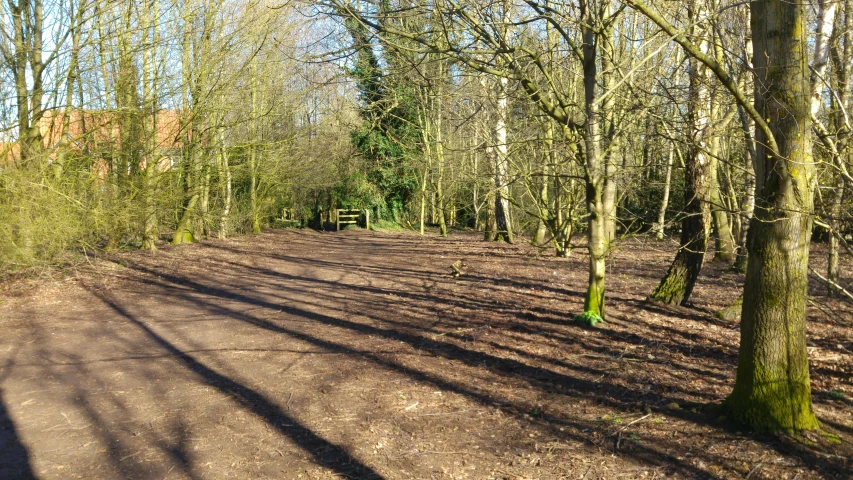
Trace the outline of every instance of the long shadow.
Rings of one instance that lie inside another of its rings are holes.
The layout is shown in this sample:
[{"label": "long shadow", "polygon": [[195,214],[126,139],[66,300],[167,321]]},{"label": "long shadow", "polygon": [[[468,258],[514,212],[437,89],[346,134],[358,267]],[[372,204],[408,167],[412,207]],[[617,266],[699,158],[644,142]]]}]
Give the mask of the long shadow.
[{"label": "long shadow", "polygon": [[[191,480],[201,479],[193,469],[192,458],[186,427],[178,418],[163,436],[157,433],[152,425],[151,430],[128,432],[126,426],[134,421],[132,412],[134,404],[123,399],[121,393],[115,394],[114,384],[102,376],[98,368],[90,368],[101,361],[83,361],[77,353],[59,350],[61,361],[51,360],[58,347],[46,337],[54,335],[49,329],[34,329],[32,335],[33,343],[39,346],[32,358],[41,358],[47,362],[29,365],[40,367],[41,377],[59,381],[72,390],[69,396],[77,410],[92,427],[90,431],[102,449],[97,468],[103,471],[91,477],[136,478],[163,478],[172,473]],[[156,384],[161,375],[147,368],[134,369],[132,374],[138,384],[145,384],[148,390],[164,398],[164,390]],[[140,453],[139,445],[143,441],[166,456],[158,462],[148,462]],[[110,324],[102,324],[98,329],[99,333],[121,343],[129,350],[134,350]],[[121,373],[129,372],[126,368]]]},{"label": "long shadow", "polygon": [[[291,284],[299,282],[313,283],[325,287],[330,287],[337,293],[342,289],[359,291],[363,293],[383,295],[391,293],[399,297],[414,301],[428,300],[433,301],[438,298],[434,295],[360,285],[353,285],[327,280],[316,279],[278,272],[267,268],[250,266],[231,262],[224,262],[234,267],[239,267],[267,277],[288,280],[288,291],[298,290]],[[569,342],[575,342],[578,338],[570,338],[555,330],[545,328],[541,325],[537,325],[533,328],[520,324],[512,325],[511,330],[536,335],[543,334]],[[688,348],[675,343],[667,342],[665,346],[671,350],[675,350],[693,356],[706,356],[715,360],[725,355],[708,348],[697,346]],[[449,299],[443,298],[441,303],[471,310],[484,308],[489,308],[493,311],[502,310],[486,303],[479,304],[457,298]],[[637,345],[647,343],[649,339],[632,334],[616,334],[603,329],[602,334],[611,335],[618,340]],[[680,364],[680,368],[702,376],[713,376],[720,380],[725,379],[721,374]],[[493,344],[495,348],[510,350],[519,355],[530,357],[528,352],[499,345]],[[613,353],[604,347],[589,346],[587,349],[604,354]],[[526,321],[530,321],[517,313],[518,308],[502,309],[508,312]],[[385,318],[381,320],[385,323],[405,327],[404,323]],[[563,363],[556,360],[539,357],[539,360],[566,367]],[[546,323],[560,324],[565,325],[565,319],[561,322],[547,320]],[[694,334],[693,341],[697,343],[704,338]],[[300,290],[301,293],[311,294],[311,292]],[[146,273],[153,274],[149,269]]]},{"label": "long shadow", "polygon": [[275,403],[259,393],[211,369],[174,345],[151,329],[126,310],[97,290],[89,288],[90,292],[113,310],[135,325],[155,342],[203,379],[205,383],[232,397],[246,409],[265,420],[268,424],[290,439],[311,455],[317,463],[345,477],[361,479],[382,479],[382,476],[352,456],[341,447],[324,439],[282,411]]},{"label": "long shadow", "polygon": [[[341,289],[350,289],[383,295],[389,293],[417,302],[421,300],[436,300],[435,296],[402,292],[395,290],[377,289],[370,287],[349,285],[332,281],[312,279],[299,276],[282,274],[271,270],[257,267],[244,267],[252,271],[268,277],[287,277],[286,292],[298,292],[309,295],[314,295],[315,293],[295,287],[294,283],[309,282],[319,282],[323,287],[332,287],[338,296]],[[526,351],[491,342],[490,346],[496,349],[512,352],[517,355],[572,370],[581,370],[577,365],[571,365],[558,359],[532,354]],[[380,318],[368,313],[360,312],[365,316],[381,322],[404,330],[412,327],[411,322],[392,320],[388,318]],[[691,367],[679,364],[678,368],[690,371],[698,375],[713,376],[717,378],[722,378],[719,374],[703,370],[695,370]],[[510,330],[517,331],[524,331],[528,333],[537,335],[542,333],[539,328],[531,329],[518,324],[511,327]],[[598,353],[607,354],[615,358],[620,355],[609,350],[604,351],[604,347],[586,346],[587,349]],[[587,365],[582,367],[587,374],[606,374],[607,372],[598,370]],[[463,305],[455,299],[454,300],[445,300],[445,304]],[[577,338],[570,339],[566,336],[565,341],[576,342]],[[549,330],[548,334],[553,336],[557,333]],[[707,395],[696,393],[700,397],[706,398]],[[284,299],[282,296],[272,295],[275,297]],[[340,299],[348,298],[345,294]],[[325,308],[338,309],[330,306]],[[497,311],[493,306],[491,311]],[[148,269],[148,273],[154,273]],[[178,283],[186,284],[186,281]],[[462,306],[470,309],[470,306]],[[200,291],[197,287],[195,291]]]},{"label": "long shadow", "polygon": [[[323,267],[337,269],[344,269],[351,273],[360,269],[387,273],[398,277],[402,275],[423,280],[428,275],[443,277],[450,270],[449,266],[451,262],[447,262],[447,272],[428,271],[395,267],[385,267],[374,265],[364,265],[335,261],[331,261],[312,258],[303,258],[280,254],[267,254],[263,257],[290,263],[310,266],[314,268]],[[461,283],[485,283],[493,285],[520,288],[527,288],[534,287],[540,290],[566,296],[583,298],[583,294],[577,291],[560,288],[550,284],[532,281],[523,282],[506,278],[496,278],[483,276],[468,272],[461,279]],[[227,251],[231,253],[246,255],[245,251],[222,245],[207,244],[206,247]],[[239,263],[227,262],[242,268],[263,270],[279,277],[282,273],[271,270]],[[383,254],[387,254],[387,248],[383,248]],[[428,252],[431,256],[436,252]],[[315,279],[308,279],[314,281],[319,281]]]},{"label": "long shadow", "polygon": [[[172,353],[132,355],[83,361],[74,359],[63,361],[53,361],[21,363],[17,366],[26,367],[48,367],[82,365],[90,365],[102,363],[163,359],[172,358]],[[244,353],[248,352],[267,353],[291,353],[304,354],[308,353],[316,355],[330,355],[335,353],[323,350],[319,351],[284,349],[256,348],[219,348],[215,349],[200,349],[184,350],[186,354],[199,353],[222,353],[237,352]],[[383,351],[379,350],[374,353],[379,354],[400,354],[392,350]]]},{"label": "long shadow", "polygon": [[[233,299],[242,303],[275,310],[330,326],[347,329],[367,335],[403,342],[434,355],[456,360],[477,368],[485,367],[497,374],[508,374],[527,381],[531,387],[547,389],[554,383],[566,386],[580,396],[590,397],[602,404],[624,409],[632,406],[636,399],[630,390],[615,386],[604,386],[604,391],[596,383],[528,365],[514,360],[497,357],[485,353],[468,350],[457,345],[437,341],[409,333],[357,323],[297,308],[286,306],[198,283],[188,279],[150,270],[136,265],[134,268],[153,277],[142,281],[160,287],[167,291],[186,293],[194,291],[208,295]],[[432,377],[427,374],[340,344],[324,340],[233,310],[185,294],[184,299],[217,310],[230,318],[340,352],[364,357],[416,379],[430,382],[480,401],[485,404],[494,404],[494,399],[446,381]],[[811,461],[815,456],[807,451],[786,448],[776,442],[764,442],[780,451],[795,456],[805,461]],[[848,473],[840,463],[832,462],[827,467],[841,479]],[[708,473],[685,465],[681,465],[686,471],[706,477]],[[693,415],[673,413],[690,421],[701,421]]]},{"label": "long shadow", "polygon": [[[220,306],[208,303],[201,299],[183,296],[185,300],[213,309],[233,320],[237,320],[271,332],[278,333],[331,351],[365,359],[385,368],[405,375],[414,380],[430,384],[444,391],[460,394],[486,406],[503,409],[509,406],[520,416],[530,409],[523,405],[518,405],[463,386],[397,362],[370,351],[363,351],[343,344],[320,338],[275,324],[266,320]],[[399,337],[387,335],[389,331],[367,327],[370,332],[385,332],[376,335],[401,341],[405,338],[411,343],[416,337],[429,343],[419,347],[433,355],[461,361],[466,364],[481,367],[485,364],[505,363],[509,365],[508,369],[498,369],[529,382],[533,387],[545,389],[551,386],[549,380],[569,386],[579,396],[593,396],[600,402],[623,409],[628,405],[614,399],[621,394],[624,398],[626,391],[603,393],[600,388],[595,395],[595,383],[577,379],[585,386],[573,385],[569,382],[575,378],[529,366],[513,360],[498,359],[487,354],[469,351],[455,345],[432,341],[424,338],[401,333]],[[661,456],[666,458],[666,466],[691,477],[707,477],[707,472],[679,460],[665,451],[649,446],[642,446],[634,455],[637,459],[653,464],[659,464]],[[548,427],[555,436],[570,436],[558,428],[563,427],[578,431],[587,431],[595,426],[588,423],[555,417],[548,417]],[[322,324],[347,328],[362,332],[349,322],[302,310],[287,308],[289,314],[305,317]],[[147,331],[151,331],[108,299],[102,299],[112,308]],[[575,440],[586,444],[591,443],[587,437],[574,436]],[[184,354],[168,343],[170,351],[177,356]],[[167,291],[171,290],[171,285],[151,282]],[[688,412],[684,412],[684,416],[695,417]],[[542,377],[551,372],[550,378]],[[666,448],[676,448],[673,444]],[[373,478],[358,476],[354,478]]]},{"label": "long shadow", "polygon": [[10,417],[3,398],[3,390],[0,386],[0,478],[28,480],[37,478],[33,472],[30,463],[30,459],[28,450],[19,439],[16,428]]},{"label": "long shadow", "polygon": [[[155,272],[139,265],[132,265],[131,268],[148,274],[149,278],[140,279],[141,282],[167,289],[174,290],[173,286],[162,282],[160,279],[200,293],[283,312],[323,324],[405,343],[417,349],[475,366],[487,365],[493,372],[521,377],[532,386],[555,383],[561,384],[566,388],[587,395],[615,408],[633,407],[643,399],[641,393],[608,384],[601,384],[530,365],[516,360],[499,357],[486,353],[469,350],[452,343],[443,342],[415,334],[388,328],[383,328],[333,317],[288,305],[283,305],[199,283],[163,272]],[[274,332],[287,334],[292,336],[295,332],[265,320],[260,319],[217,305],[210,305],[202,300],[184,296],[186,300],[217,309],[226,315]],[[672,402],[674,398],[662,398],[661,403]],[[331,344],[339,349],[339,345]]]},{"label": "long shadow", "polygon": [[[216,297],[227,297],[243,303],[276,310],[322,324],[408,344],[414,348],[432,355],[460,361],[470,366],[481,368],[485,366],[494,373],[521,379],[534,388],[549,388],[556,383],[567,390],[613,408],[626,409],[634,408],[642,402],[644,394],[612,384],[603,384],[530,365],[517,360],[499,357],[483,352],[469,350],[452,343],[443,342],[411,333],[353,322],[291,306],[277,304],[240,294],[236,294],[159,271],[156,279],[141,279],[144,283],[174,291],[174,287],[161,280]],[[321,340],[256,317],[218,305],[209,304],[203,300],[184,295],[184,299],[202,306],[215,309],[226,316],[272,332],[280,333],[336,351],[345,350],[346,346]],[[664,404],[678,399],[660,396],[657,403]],[[154,274],[143,267],[135,266],[131,268]],[[365,353],[353,350],[345,352],[360,355]]]}]

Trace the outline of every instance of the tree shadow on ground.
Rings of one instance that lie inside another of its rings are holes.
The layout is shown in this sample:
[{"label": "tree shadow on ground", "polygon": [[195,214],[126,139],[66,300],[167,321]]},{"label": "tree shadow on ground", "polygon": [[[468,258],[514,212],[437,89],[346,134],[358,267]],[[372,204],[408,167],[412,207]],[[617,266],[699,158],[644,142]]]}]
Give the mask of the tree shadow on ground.
[{"label": "tree shadow on ground", "polygon": [[178,360],[188,369],[196,374],[208,385],[232,397],[243,407],[263,419],[267,424],[280,432],[313,457],[316,463],[328,468],[345,477],[364,479],[382,479],[379,474],[349,454],[345,449],[326,440],[284,412],[274,401],[230,378],[217,372],[176,346],[156,332],[102,292],[91,290],[89,291],[113,310],[146,334],[151,340]]},{"label": "tree shadow on ground", "polygon": [[[3,396],[3,390],[0,386],[0,478],[25,480],[36,479],[30,464],[30,455],[28,450],[21,441],[18,435],[15,425],[9,415]],[[12,365],[7,364],[4,368],[6,376]]]},{"label": "tree shadow on ground", "polygon": [[[162,289],[170,297],[194,303],[200,308],[276,333],[301,340],[322,348],[368,359],[378,365],[404,374],[414,379],[456,392],[487,406],[511,406],[518,415],[527,410],[529,406],[489,396],[414,368],[386,359],[371,352],[349,347],[344,343],[317,337],[247,313],[244,309],[249,307],[281,312],[322,325],[346,330],[366,336],[401,342],[430,355],[459,361],[468,367],[485,369],[493,374],[523,381],[531,388],[548,392],[558,385],[561,392],[591,399],[600,404],[624,411],[631,411],[637,408],[643,396],[628,388],[612,384],[601,384],[548,369],[529,365],[519,360],[499,357],[446,341],[441,341],[398,328],[388,328],[346,320],[247,294],[238,294],[210,282],[203,284],[185,277],[152,270],[140,265],[131,265],[133,269],[145,274],[145,282]],[[653,464],[663,461],[677,472],[688,476],[705,475],[709,473],[679,460],[666,451],[678,451],[678,445],[662,442],[658,445],[638,447],[631,455],[645,462]],[[289,274],[285,282],[276,281],[274,272],[262,272],[255,268],[251,274],[266,276],[269,284],[277,286],[279,297],[287,297],[287,292],[296,289],[293,285],[297,280],[314,281]],[[548,417],[549,424],[579,432],[592,427],[587,423],[572,418]],[[400,304],[372,297],[371,308],[377,312],[399,312]],[[672,415],[691,422],[712,425],[708,418],[688,411],[674,411]],[[225,307],[214,302],[215,298],[225,298],[244,305],[243,309]],[[842,464],[829,464],[821,468],[834,475],[845,475]],[[786,449],[789,453],[809,462],[815,457],[808,452]],[[337,289],[358,289],[361,287],[335,282],[328,282]],[[772,439],[763,438],[763,442],[778,450],[781,446]],[[576,433],[575,440],[590,443],[590,437]],[[707,459],[723,463],[728,460],[707,454]],[[374,320],[387,324],[392,322],[374,315]],[[665,397],[661,401],[672,400]]]},{"label": "tree shadow on ground", "polygon": [[[187,478],[204,478],[198,438],[220,419],[200,407],[201,423],[194,429],[195,407],[186,392],[179,403],[165,392],[181,382],[196,386],[215,401],[215,406],[258,420],[238,433],[267,432],[301,457],[293,462],[326,467],[330,474],[353,478],[397,478],[408,472],[427,479],[431,471],[396,467],[398,475],[386,474],[387,459],[367,453],[366,436],[352,438],[335,434],[365,428],[362,424],[327,424],[313,415],[311,405],[331,402],[330,385],[339,382],[356,391],[365,377],[394,378],[364,384],[392,391],[400,383],[456,394],[464,408],[505,414],[524,438],[479,438],[485,447],[530,449],[527,432],[540,432],[562,441],[593,461],[619,457],[618,466],[637,466],[669,477],[720,478],[713,465],[725,467],[731,478],[737,460],[731,451],[709,449],[690,435],[714,437],[717,445],[763,444],[762,455],[779,455],[828,478],[850,478],[846,459],[775,437],[749,436],[685,406],[685,400],[714,401],[714,391],[688,381],[699,377],[713,385],[726,384],[733,358],[731,352],[707,344],[714,332],[677,328],[679,321],[702,324],[703,315],[660,313],[676,320],[662,327],[623,315],[636,309],[655,314],[624,292],[608,299],[622,305],[604,329],[586,330],[565,323],[583,295],[568,288],[548,285],[547,277],[502,270],[494,279],[487,270],[454,280],[439,271],[448,261],[410,237],[389,241],[354,232],[342,235],[272,233],[242,244],[238,241],[167,250],[156,257],[122,256],[115,273],[123,282],[94,281],[86,289],[94,298],[89,334],[80,338],[118,339],[121,344],[104,355],[77,356],[54,343],[27,358],[30,365],[72,389],[67,396],[90,422],[119,478],[163,478],[166,469],[153,471],[127,442],[147,443]],[[140,412],[117,394],[112,372],[123,373],[147,388],[157,388],[152,409]],[[358,398],[341,408],[353,417],[376,413],[395,422],[425,423],[430,418],[387,408],[369,411],[370,398]],[[465,256],[482,251],[521,266],[522,251],[461,242]],[[327,358],[331,371],[282,387],[278,381],[305,357],[314,357],[304,371],[322,372]],[[631,439],[634,429],[665,415],[662,435]],[[157,434],[125,428],[155,416],[167,417]],[[739,477],[763,478],[760,462]],[[107,371],[90,365],[135,360]],[[645,348],[654,349],[655,359],[638,358]],[[455,414],[432,405],[428,415]],[[626,421],[618,424],[601,416],[606,411]],[[585,468],[564,476],[576,479],[591,472]],[[632,332],[632,324],[649,332],[649,339]],[[321,393],[298,398],[301,390],[321,389]],[[412,262],[411,247],[428,260]],[[202,329],[221,332],[223,336],[204,337]],[[262,356],[264,352],[292,352],[297,355]],[[665,409],[668,402],[680,402],[685,408]],[[222,448],[247,455],[230,443]],[[646,374],[653,366],[663,379]],[[287,396],[298,392],[294,406]],[[46,340],[52,324],[45,322]]]},{"label": "tree shadow on ground", "polygon": [[[431,355],[460,361],[466,365],[492,368],[499,376],[508,375],[526,380],[532,388],[550,389],[559,384],[561,388],[574,390],[579,396],[583,390],[587,395],[596,390],[595,386],[584,381],[542,369],[528,366],[522,363],[481,354],[463,349],[453,344],[434,341],[421,337],[394,331],[361,325],[299,309],[288,307],[287,312],[320,324],[351,329],[357,332],[411,344]],[[477,391],[387,358],[375,352],[350,347],[343,343],[317,337],[276,324],[241,311],[220,306],[201,298],[188,296],[183,292],[173,292],[174,297],[195,303],[200,308],[205,308],[259,328],[305,342],[328,351],[365,359],[381,367],[403,374],[416,381],[427,383],[437,388],[462,395],[484,406],[502,409],[523,419],[533,406],[493,397],[486,393]],[[705,475],[703,471],[665,452],[677,449],[677,445],[664,442],[660,445],[636,446],[630,455],[651,465],[666,466],[670,471],[690,476]],[[580,443],[591,444],[587,435],[566,433],[565,429],[578,433],[597,428],[596,424],[569,418],[547,417],[543,426],[555,435],[570,438]],[[633,408],[637,402],[624,403],[616,397],[628,395],[627,390],[616,393],[598,390],[593,396],[597,400],[618,408]],[[123,316],[147,331],[151,330],[108,299],[102,299]],[[297,442],[307,451],[316,455],[317,447],[313,442]],[[160,344],[180,358],[187,356],[170,344]],[[265,302],[242,297],[242,303],[263,306]],[[204,290],[215,298],[217,290],[205,285]],[[191,368],[203,368],[191,361],[186,363]],[[166,291],[170,291],[170,285],[164,283],[160,285]],[[183,280],[185,286],[194,282]],[[353,478],[373,478],[360,475]],[[269,417],[268,421],[274,421],[276,417]]]}]

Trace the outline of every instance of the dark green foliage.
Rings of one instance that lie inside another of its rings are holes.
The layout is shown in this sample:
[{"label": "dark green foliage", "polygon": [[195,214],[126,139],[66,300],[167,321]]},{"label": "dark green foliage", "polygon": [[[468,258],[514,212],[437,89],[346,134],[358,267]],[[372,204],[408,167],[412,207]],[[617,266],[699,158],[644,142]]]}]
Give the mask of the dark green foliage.
[{"label": "dark green foliage", "polygon": [[342,179],[333,187],[332,192],[333,197],[337,199],[337,207],[349,209],[374,209],[379,207],[384,203],[384,199],[378,188],[368,180],[366,174],[359,172],[353,172]]},{"label": "dark green foliage", "polygon": [[370,39],[360,24],[351,21],[346,24],[354,42],[357,53],[356,66],[349,71],[358,86],[363,123],[351,135],[352,143],[364,159],[362,173],[349,173],[335,188],[338,205],[345,208],[355,207],[372,209],[376,217],[397,221],[419,185],[412,160],[420,155],[420,132],[418,127],[416,98],[412,89],[403,79],[392,80],[390,76],[384,76]]}]

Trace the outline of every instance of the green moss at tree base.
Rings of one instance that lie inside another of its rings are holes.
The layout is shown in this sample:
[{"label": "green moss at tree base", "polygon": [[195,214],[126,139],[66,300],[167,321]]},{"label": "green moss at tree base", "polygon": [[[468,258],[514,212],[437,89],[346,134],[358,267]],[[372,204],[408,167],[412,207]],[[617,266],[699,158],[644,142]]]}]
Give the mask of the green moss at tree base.
[{"label": "green moss at tree base", "polygon": [[585,298],[584,307],[584,314],[590,313],[602,318],[604,317],[603,313],[604,301],[604,279],[590,282]]},{"label": "green moss at tree base", "polygon": [[725,307],[721,310],[715,313],[715,316],[720,319],[730,321],[735,321],[739,319],[741,315],[743,300],[743,295],[740,295],[733,303]]},{"label": "green moss at tree base", "polygon": [[669,305],[679,305],[685,297],[687,288],[686,270],[682,268],[673,268],[662,281],[660,285],[653,291],[649,298]]},{"label": "green moss at tree base", "polygon": [[808,430],[819,430],[821,426],[812,409],[809,386],[806,384],[779,381],[755,386],[747,391],[740,391],[736,390],[724,401],[722,407],[727,416],[735,421],[748,427],[754,432],[780,432],[793,433]]},{"label": "green moss at tree base", "polygon": [[176,234],[173,239],[171,243],[176,245],[179,244],[190,243],[194,243],[196,240],[193,234],[189,230],[185,230]]},{"label": "green moss at tree base", "polygon": [[594,312],[586,311],[583,313],[575,316],[573,320],[577,323],[587,326],[594,327],[599,323],[603,323],[604,319],[599,315]]}]

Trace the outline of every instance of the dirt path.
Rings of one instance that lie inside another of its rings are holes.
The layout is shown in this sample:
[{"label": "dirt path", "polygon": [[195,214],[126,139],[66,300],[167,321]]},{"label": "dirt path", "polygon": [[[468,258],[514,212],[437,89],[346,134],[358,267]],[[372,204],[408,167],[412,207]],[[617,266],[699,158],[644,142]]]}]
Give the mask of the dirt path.
[{"label": "dirt path", "polygon": [[[586,266],[581,252],[569,259],[537,258],[529,247],[486,244],[462,235],[448,239],[356,231],[333,234],[290,230],[249,238],[166,249],[153,257],[139,252],[113,256],[63,281],[45,281],[24,289],[16,287],[0,295],[0,478],[85,479],[353,478],[540,479],[573,478],[853,478],[853,329],[836,322],[853,322],[849,307],[820,298],[812,315],[810,340],[816,408],[828,429],[843,438],[841,444],[811,447],[779,438],[750,436],[683,407],[724,398],[731,387],[737,350],[737,325],[705,315],[737,297],[739,279],[711,264],[696,291],[696,309],[668,310],[641,302],[667,268],[673,245],[625,243],[610,266],[608,323],[596,330],[583,329],[566,322],[581,309]],[[450,264],[463,258],[465,275],[450,277]]]}]

